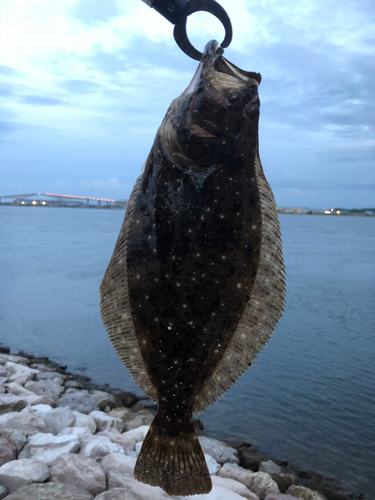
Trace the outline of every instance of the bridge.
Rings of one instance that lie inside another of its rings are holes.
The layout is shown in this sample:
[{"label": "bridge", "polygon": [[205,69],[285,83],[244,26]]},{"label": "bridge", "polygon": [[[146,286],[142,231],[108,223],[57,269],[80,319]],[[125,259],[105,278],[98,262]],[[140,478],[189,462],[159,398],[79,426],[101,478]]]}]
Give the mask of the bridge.
[{"label": "bridge", "polygon": [[[66,207],[118,208],[126,208],[127,200],[117,200],[101,198],[89,197],[70,195],[51,193],[30,193],[28,194],[20,194],[0,196],[0,205],[25,206],[43,206]],[[6,202],[1,201],[4,199],[10,200]]]}]

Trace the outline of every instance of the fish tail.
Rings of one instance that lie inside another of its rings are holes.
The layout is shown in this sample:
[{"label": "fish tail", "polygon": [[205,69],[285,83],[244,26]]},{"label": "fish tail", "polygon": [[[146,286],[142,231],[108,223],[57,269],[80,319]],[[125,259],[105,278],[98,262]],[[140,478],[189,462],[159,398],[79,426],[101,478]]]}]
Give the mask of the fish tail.
[{"label": "fish tail", "polygon": [[176,419],[176,415],[170,416],[164,411],[159,408],[158,412],[145,438],[135,466],[134,477],[139,481],[154,486],[159,486],[168,494],[172,496],[184,496],[209,493],[213,487],[205,458],[193,425],[192,413],[181,413]]}]

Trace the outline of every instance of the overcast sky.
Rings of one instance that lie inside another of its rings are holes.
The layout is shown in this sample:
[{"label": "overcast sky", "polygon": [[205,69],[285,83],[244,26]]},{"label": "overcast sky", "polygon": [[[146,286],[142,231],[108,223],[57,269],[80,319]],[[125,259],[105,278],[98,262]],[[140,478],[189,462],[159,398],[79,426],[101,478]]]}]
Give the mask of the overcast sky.
[{"label": "overcast sky", "polygon": [[[140,0],[0,0],[0,195],[42,192],[120,199],[127,198],[152,145],[156,131],[172,99],[181,93],[192,78],[197,62],[187,57],[174,42],[172,25]],[[220,0],[232,20],[234,35],[232,45],[224,52],[227,58],[245,70],[261,72],[263,80],[259,90],[261,102],[260,129],[260,151],[264,170],[280,206],[309,206],[314,208],[345,207],[375,207],[375,0]],[[189,37],[200,51],[210,39],[223,40],[223,30],[219,22],[207,13],[192,15],[188,23]]]}]

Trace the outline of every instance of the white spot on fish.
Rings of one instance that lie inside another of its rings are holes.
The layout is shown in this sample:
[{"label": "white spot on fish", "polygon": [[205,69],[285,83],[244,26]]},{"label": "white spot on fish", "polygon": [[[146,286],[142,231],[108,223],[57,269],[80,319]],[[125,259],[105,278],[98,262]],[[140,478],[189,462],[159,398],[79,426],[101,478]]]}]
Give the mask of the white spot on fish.
[{"label": "white spot on fish", "polygon": [[242,284],[241,286],[241,283],[237,283],[237,288],[241,288]]}]

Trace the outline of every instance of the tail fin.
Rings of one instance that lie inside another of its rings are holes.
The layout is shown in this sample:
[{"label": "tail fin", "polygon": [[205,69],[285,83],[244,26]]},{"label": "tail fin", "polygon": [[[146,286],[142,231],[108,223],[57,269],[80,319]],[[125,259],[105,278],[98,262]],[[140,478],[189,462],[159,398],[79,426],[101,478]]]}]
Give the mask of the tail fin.
[{"label": "tail fin", "polygon": [[191,413],[183,414],[179,420],[173,419],[173,424],[164,411],[159,409],[145,438],[135,466],[134,475],[138,481],[155,486],[159,486],[168,494],[172,496],[184,496],[209,493],[213,487],[203,452],[195,432]]}]

